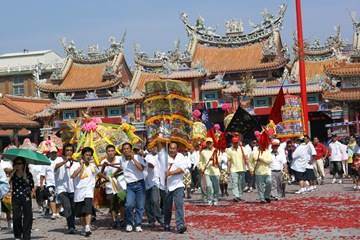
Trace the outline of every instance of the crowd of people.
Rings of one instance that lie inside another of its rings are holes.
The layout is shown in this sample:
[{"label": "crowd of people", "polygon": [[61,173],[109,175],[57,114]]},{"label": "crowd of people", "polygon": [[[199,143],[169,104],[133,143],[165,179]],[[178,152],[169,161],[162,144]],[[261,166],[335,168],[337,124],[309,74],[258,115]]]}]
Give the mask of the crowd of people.
[{"label": "crowd of people", "polygon": [[[294,194],[303,194],[314,191],[325,182],[325,167],[329,166],[333,184],[342,184],[343,178],[352,177],[355,190],[360,190],[360,149],[354,136],[349,137],[347,144],[339,141],[336,135],[332,136],[329,144],[320,143],[318,138],[314,136],[313,141],[307,136],[291,140],[271,139],[269,146],[264,148],[259,145],[257,139],[245,144],[240,133],[232,137],[230,146],[225,149],[214,148],[214,140],[210,136],[201,142],[195,142],[192,149],[182,149],[174,142],[168,144],[162,143],[142,149],[129,143],[122,144],[118,150],[113,144],[106,147],[106,157],[97,166],[93,160],[94,150],[88,146],[82,149],[80,159],[73,159],[76,146],[64,143],[61,154],[55,146],[46,153],[52,164],[48,166],[27,164],[24,158],[19,157],[10,162],[2,160],[0,170],[0,196],[2,200],[2,210],[6,215],[8,227],[13,229],[15,239],[30,239],[33,219],[32,197],[35,196],[36,203],[45,216],[55,220],[62,216],[66,219],[67,228],[65,232],[69,234],[76,234],[76,218],[80,219],[80,235],[91,236],[91,225],[96,215],[96,209],[94,205],[94,192],[100,185],[104,190],[113,229],[124,228],[126,232],[142,232],[144,214],[150,229],[160,225],[164,231],[171,231],[171,224],[173,205],[175,212],[176,232],[183,233],[187,230],[184,217],[184,199],[193,197],[194,192],[201,192],[201,200],[207,205],[218,205],[220,200],[230,195],[228,189],[230,184],[232,192],[232,201],[235,203],[244,201],[244,192],[257,191],[259,203],[267,204],[285,197],[286,184],[298,184],[299,188]],[[6,189],[6,182],[10,183]]]}]

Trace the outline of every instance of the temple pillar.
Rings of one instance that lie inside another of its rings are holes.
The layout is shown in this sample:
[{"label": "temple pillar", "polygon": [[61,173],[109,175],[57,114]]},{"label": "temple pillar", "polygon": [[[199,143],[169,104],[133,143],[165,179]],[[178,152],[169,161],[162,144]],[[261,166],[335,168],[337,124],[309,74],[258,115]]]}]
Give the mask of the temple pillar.
[{"label": "temple pillar", "polygon": [[233,99],[233,105],[232,103],[233,107],[233,108],[234,113],[237,109],[239,105],[239,100],[237,95],[232,95]]},{"label": "temple pillar", "polygon": [[200,96],[199,87],[199,79],[194,79],[192,82],[192,97],[193,101],[198,102],[199,102],[199,94]]}]

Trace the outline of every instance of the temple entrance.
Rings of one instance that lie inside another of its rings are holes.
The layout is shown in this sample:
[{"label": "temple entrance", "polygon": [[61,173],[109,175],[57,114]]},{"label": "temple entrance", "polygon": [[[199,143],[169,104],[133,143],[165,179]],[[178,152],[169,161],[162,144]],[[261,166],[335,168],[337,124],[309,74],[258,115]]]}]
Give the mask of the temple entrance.
[{"label": "temple entrance", "polygon": [[331,118],[322,112],[311,112],[309,113],[310,131],[310,136],[311,138],[316,137],[318,137],[321,142],[326,141],[328,137],[327,130],[325,126],[325,125],[330,123],[332,122]]}]

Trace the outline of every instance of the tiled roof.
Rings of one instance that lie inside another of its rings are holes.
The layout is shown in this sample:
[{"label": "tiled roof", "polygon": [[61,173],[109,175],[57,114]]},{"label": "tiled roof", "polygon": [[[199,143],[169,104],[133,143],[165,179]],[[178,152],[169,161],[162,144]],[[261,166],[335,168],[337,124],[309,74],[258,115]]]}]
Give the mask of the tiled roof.
[{"label": "tiled roof", "polygon": [[118,79],[112,80],[108,80],[104,81],[103,76],[107,63],[93,64],[86,64],[72,63],[72,64],[64,80],[59,85],[50,83],[43,83],[38,85],[41,90],[45,92],[61,92],[82,91],[100,89],[109,88],[115,86],[120,83]]},{"label": "tiled roof", "polygon": [[202,84],[200,88],[201,91],[214,90],[218,90],[222,89],[226,87],[225,84],[221,84],[221,83],[215,80],[211,80],[213,81],[204,81],[206,82]]},{"label": "tiled roof", "polygon": [[[271,87],[255,88],[254,91],[253,96],[274,96],[278,94],[280,87],[281,86],[277,86],[275,87]],[[300,87],[297,83],[296,85],[283,86],[284,93],[287,94],[296,94],[300,93]],[[312,85],[307,85],[307,92],[310,93],[321,92],[322,90],[319,84],[310,84]]]},{"label": "tiled roof", "polygon": [[151,80],[160,80],[160,74],[158,73],[152,73],[146,72],[139,70],[137,70],[137,73],[133,76],[135,76],[133,80],[135,82],[131,83],[135,86],[133,86],[133,90],[138,89],[136,90],[143,91],[145,88],[145,83]]},{"label": "tiled roof", "polygon": [[[336,62],[336,58],[331,58],[333,59],[329,59],[322,61],[305,61],[305,72],[306,78],[307,80],[311,80],[313,79],[317,76],[325,76],[325,66],[333,64]],[[299,80],[299,63],[300,62],[296,61],[292,69],[292,73],[296,75],[294,76],[297,76],[297,80]]]},{"label": "tiled roof", "polygon": [[12,128],[33,127],[38,127],[39,125],[38,123],[29,119],[24,115],[15,111],[8,107],[3,103],[3,99],[1,99],[0,102],[0,128]]},{"label": "tiled roof", "polygon": [[[118,85],[122,82],[126,85],[130,82],[131,74],[128,68],[124,57],[121,53],[113,59],[106,62],[94,63],[76,63],[69,58],[61,72],[62,78],[58,81],[62,81],[58,84],[53,82],[41,83],[37,85],[41,91],[48,92],[66,92],[87,91],[110,88]],[[107,67],[112,67],[115,71],[120,70],[112,76],[107,80],[105,75]]]},{"label": "tiled roof", "polygon": [[335,76],[360,76],[360,63],[339,62],[338,62],[331,66],[327,66],[325,71],[326,71],[327,74]]},{"label": "tiled roof", "polygon": [[[23,128],[19,130],[18,129],[17,134],[19,136],[27,136],[31,134],[31,131],[25,128]],[[0,130],[0,136],[13,136],[14,134],[14,130],[10,129],[6,129],[8,130]]]},{"label": "tiled roof", "polygon": [[179,79],[196,78],[198,78],[206,76],[206,73],[195,69],[191,69],[189,70],[184,70],[174,71],[168,74],[161,74],[160,77],[165,79],[175,79],[173,80]]},{"label": "tiled roof", "polygon": [[230,85],[224,89],[222,90],[224,94],[237,94],[241,92],[241,89],[238,84],[232,84]]},{"label": "tiled roof", "polygon": [[141,91],[137,89],[132,93],[132,95],[126,98],[127,100],[131,101],[135,101],[144,99],[145,94]]},{"label": "tiled roof", "polygon": [[51,107],[56,110],[75,109],[79,109],[95,107],[101,107],[118,106],[126,104],[128,102],[123,98],[112,98],[92,99],[77,100],[73,100],[68,102],[61,102]]},{"label": "tiled roof", "polygon": [[326,99],[340,101],[360,101],[360,89],[345,89],[347,90],[343,90],[335,92],[325,92],[322,96]]},{"label": "tiled roof", "polygon": [[288,61],[281,56],[277,56],[274,61],[267,62],[263,62],[262,46],[261,43],[256,43],[242,47],[233,48],[227,47],[211,47],[202,45],[198,43],[196,47],[195,51],[193,55],[192,63],[195,64],[201,63],[203,67],[211,73],[234,72],[259,71],[277,69],[281,67],[285,66]]},{"label": "tiled roof", "polygon": [[19,113],[26,115],[31,115],[40,112],[45,108],[51,104],[51,100],[47,99],[43,99],[26,97],[22,97],[9,95],[5,95],[3,99],[3,103],[7,105],[7,107],[8,107]]}]

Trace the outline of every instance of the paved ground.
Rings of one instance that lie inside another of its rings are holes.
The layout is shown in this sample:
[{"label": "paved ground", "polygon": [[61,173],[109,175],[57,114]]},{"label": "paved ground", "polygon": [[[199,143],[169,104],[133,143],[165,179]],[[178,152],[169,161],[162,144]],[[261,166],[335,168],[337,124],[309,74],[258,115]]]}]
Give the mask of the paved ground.
[{"label": "paved ground", "polygon": [[[263,205],[258,203],[256,199],[256,193],[249,193],[245,194],[246,201],[242,203],[233,203],[230,198],[223,199],[218,206],[208,206],[198,202],[199,195],[195,194],[194,199],[186,202],[186,220],[189,231],[183,235],[162,232],[160,227],[151,230],[144,225],[144,233],[127,233],[122,230],[114,230],[110,228],[110,221],[105,209],[101,209],[98,218],[93,227],[93,234],[90,239],[220,239],[360,239],[360,192],[353,192],[350,180],[346,180],[344,184],[329,184],[329,178],[327,184],[320,186],[318,191],[302,195],[293,194],[297,187],[288,185],[286,199]],[[77,239],[85,238],[78,235],[64,235],[65,219],[50,220],[42,217],[35,211],[35,219],[33,227],[33,239]],[[13,239],[13,234],[4,228],[0,233],[0,239]],[[4,227],[5,223],[2,218],[0,225]]]}]

